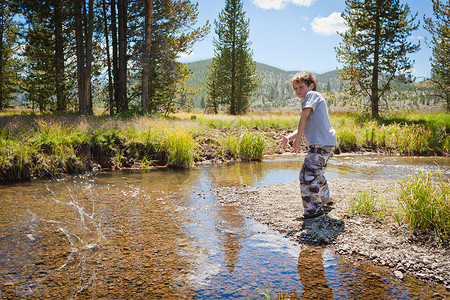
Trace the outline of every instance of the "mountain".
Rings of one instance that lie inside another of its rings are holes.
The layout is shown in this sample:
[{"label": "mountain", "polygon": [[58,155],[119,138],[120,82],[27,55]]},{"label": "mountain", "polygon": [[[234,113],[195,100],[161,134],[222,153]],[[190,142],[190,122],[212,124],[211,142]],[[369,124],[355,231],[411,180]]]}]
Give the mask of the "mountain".
[{"label": "mountain", "polygon": [[[285,106],[297,100],[290,83],[291,77],[298,71],[285,71],[275,67],[261,63],[256,63],[256,71],[262,79],[261,84],[251,100],[251,104],[253,108],[269,108]],[[192,76],[186,81],[186,86],[201,90],[196,95],[190,96],[194,107],[202,107],[206,101],[207,97],[205,80],[208,69],[212,59],[189,63],[188,68],[193,72]],[[317,91],[337,91],[341,88],[341,84],[337,77],[337,71],[331,71],[323,74],[316,74],[318,84]]]}]

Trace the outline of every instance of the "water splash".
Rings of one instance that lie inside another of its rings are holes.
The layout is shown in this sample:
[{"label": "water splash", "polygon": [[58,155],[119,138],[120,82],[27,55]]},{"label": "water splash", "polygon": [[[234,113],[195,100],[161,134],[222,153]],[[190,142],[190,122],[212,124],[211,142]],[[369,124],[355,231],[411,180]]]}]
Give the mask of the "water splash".
[{"label": "water splash", "polygon": [[[79,274],[79,281],[78,286],[72,294],[73,299],[77,298],[77,295],[86,289],[95,281],[96,275],[96,266],[89,262],[102,260],[102,246],[109,242],[103,231],[102,225],[97,219],[95,211],[95,199],[92,194],[91,189],[92,185],[88,184],[81,188],[89,192],[88,198],[84,199],[85,204],[81,203],[80,198],[73,195],[82,195],[82,191],[76,191],[73,193],[71,188],[65,183],[63,189],[67,191],[66,196],[62,197],[55,192],[55,184],[51,190],[48,186],[46,188],[50,195],[49,199],[57,210],[70,211],[62,215],[65,219],[57,220],[62,217],[58,215],[53,219],[48,219],[43,216],[41,217],[29,210],[31,218],[30,232],[36,231],[37,223],[41,222],[49,225],[42,228],[49,233],[61,232],[70,246],[70,251],[64,263],[58,267],[55,271],[49,273],[49,277],[58,275],[57,272],[64,272],[69,270]],[[36,239],[32,233],[28,233],[27,236],[30,240]],[[70,220],[67,216],[73,216]],[[35,196],[35,201],[39,201]]]}]

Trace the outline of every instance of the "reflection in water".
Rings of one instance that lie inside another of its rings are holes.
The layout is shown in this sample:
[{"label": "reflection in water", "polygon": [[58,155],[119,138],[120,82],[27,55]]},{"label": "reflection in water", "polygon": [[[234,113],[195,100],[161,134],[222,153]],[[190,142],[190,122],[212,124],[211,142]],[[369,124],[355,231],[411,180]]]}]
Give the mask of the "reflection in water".
[{"label": "reflection in water", "polygon": [[322,256],[324,249],[319,247],[310,247],[303,248],[299,256],[297,270],[304,290],[300,299],[333,299],[333,291],[329,286],[325,274],[325,270],[323,264],[323,260]]},{"label": "reflection in water", "polygon": [[[392,286],[386,283],[386,278],[389,275],[380,273],[381,268],[366,264],[356,264],[346,261],[341,266],[342,270],[347,270],[342,274],[345,274],[344,279],[344,285],[349,291],[351,295],[357,296],[366,299],[370,299],[375,297],[381,299],[393,299],[395,296],[391,290]],[[349,278],[352,273],[356,278]]]},{"label": "reflection in water", "polygon": [[240,241],[246,237],[241,235],[238,232],[242,232],[242,228],[245,228],[245,221],[236,206],[225,205],[218,209],[220,219],[222,220],[222,233],[220,238],[222,244],[224,248],[224,258],[228,272],[232,274],[239,259],[239,253],[242,246]]},{"label": "reflection in water", "polygon": [[[208,166],[192,170],[160,170],[113,172],[92,176],[76,177],[70,180],[27,183],[11,186],[0,186],[0,298],[49,298],[68,299],[72,298],[179,299],[243,299],[264,298],[261,292],[268,291],[274,296],[281,290],[293,299],[313,297],[352,299],[371,298],[378,296],[397,299],[430,297],[436,292],[445,295],[445,288],[423,284],[407,277],[401,282],[396,280],[389,271],[366,264],[355,264],[335,255],[328,249],[306,248],[300,251],[300,246],[256,221],[247,219],[237,206],[220,205],[211,190],[218,186],[262,185],[296,180],[302,160],[290,159],[268,160],[262,163],[244,163],[219,166]],[[333,162],[341,167],[332,176],[362,176],[357,165],[365,159],[359,157],[350,159],[334,157]],[[386,159],[389,166],[369,176],[382,176],[401,162]],[[411,163],[400,170],[413,170],[418,166]],[[428,162],[420,168],[431,168]],[[373,158],[369,164],[379,164]],[[442,170],[448,174],[448,164]],[[345,174],[346,164],[351,171]]]}]

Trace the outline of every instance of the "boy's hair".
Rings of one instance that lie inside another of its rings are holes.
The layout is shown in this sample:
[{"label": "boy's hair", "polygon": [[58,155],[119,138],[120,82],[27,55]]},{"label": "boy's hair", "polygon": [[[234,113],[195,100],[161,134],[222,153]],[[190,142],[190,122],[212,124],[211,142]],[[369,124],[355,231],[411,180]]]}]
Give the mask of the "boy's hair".
[{"label": "boy's hair", "polygon": [[314,84],[313,91],[316,91],[317,83],[316,79],[314,74],[313,74],[309,72],[303,71],[294,75],[291,80],[291,84],[293,87],[294,83],[299,83],[301,82],[307,85]]}]

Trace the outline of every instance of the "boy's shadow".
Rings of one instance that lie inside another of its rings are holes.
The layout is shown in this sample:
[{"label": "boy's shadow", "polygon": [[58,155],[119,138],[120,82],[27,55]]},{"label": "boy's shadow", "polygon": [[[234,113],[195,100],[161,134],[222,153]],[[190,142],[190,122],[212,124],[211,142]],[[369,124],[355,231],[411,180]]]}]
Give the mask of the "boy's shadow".
[{"label": "boy's shadow", "polygon": [[302,221],[302,225],[300,229],[296,229],[291,231],[286,234],[287,237],[293,238],[299,242],[309,245],[316,245],[314,246],[323,245],[327,245],[335,241],[338,236],[345,231],[345,225],[344,220],[340,219],[336,219],[328,216],[329,209],[323,216],[318,217],[314,219]]}]

